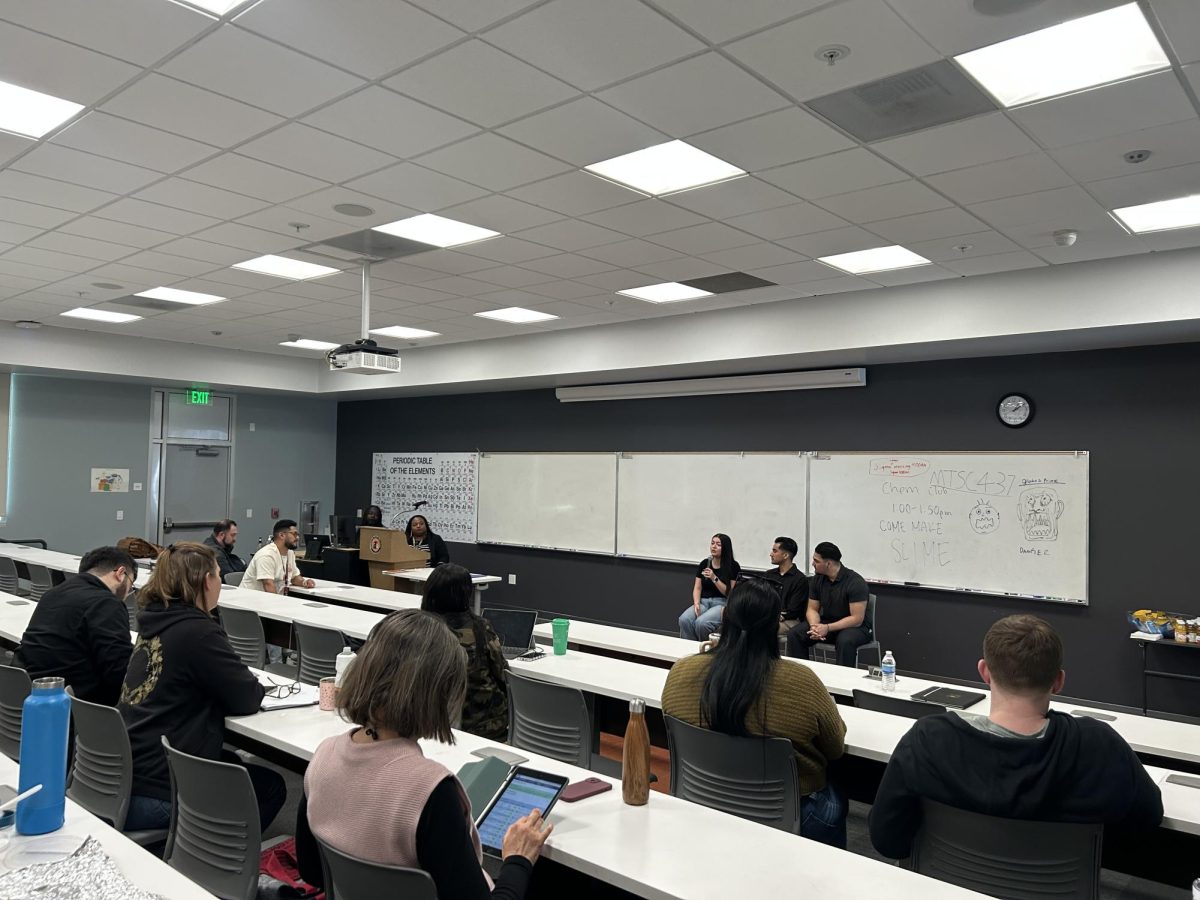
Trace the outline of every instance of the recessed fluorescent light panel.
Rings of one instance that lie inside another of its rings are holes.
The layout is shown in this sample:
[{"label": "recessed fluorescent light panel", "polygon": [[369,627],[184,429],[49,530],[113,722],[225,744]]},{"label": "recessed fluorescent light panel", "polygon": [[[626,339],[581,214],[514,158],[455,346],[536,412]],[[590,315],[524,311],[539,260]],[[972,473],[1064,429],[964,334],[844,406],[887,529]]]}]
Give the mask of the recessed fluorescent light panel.
[{"label": "recessed fluorescent light panel", "polygon": [[142,316],[97,309],[80,307],[59,314],[63,316],[115,324],[122,324],[141,319]]},{"label": "recessed fluorescent light panel", "polygon": [[431,214],[423,214],[372,228],[373,230],[442,248],[453,247],[488,239],[499,236],[498,232]]},{"label": "recessed fluorescent light panel", "polygon": [[1005,107],[1011,107],[1065,94],[1167,68],[1169,61],[1138,5],[1131,3],[1017,37],[955,57],[956,61]]},{"label": "recessed fluorescent light panel", "polygon": [[401,326],[390,326],[381,328],[371,329],[369,333],[403,339],[419,339],[440,336],[440,333],[420,329]]},{"label": "recessed fluorescent light panel", "polygon": [[675,282],[669,282],[625,290],[616,293],[652,303],[666,303],[689,300],[712,296],[712,293]]},{"label": "recessed fluorescent light panel", "polygon": [[654,196],[659,196],[717,183],[745,175],[745,171],[684,142],[675,140],[584,167],[585,171],[632,189]]},{"label": "recessed fluorescent light panel", "polygon": [[1200,226],[1200,194],[1190,196],[1155,202],[1112,210],[1112,215],[1128,230],[1134,233],[1144,233]]},{"label": "recessed fluorescent light panel", "polygon": [[322,277],[339,272],[336,268],[325,266],[275,255],[266,255],[233,265],[232,268],[293,280],[304,280]]},{"label": "recessed fluorescent light panel", "polygon": [[234,9],[245,4],[249,0],[183,0],[187,5],[199,8],[219,16],[223,16]]},{"label": "recessed fluorescent light panel", "polygon": [[223,301],[228,298],[220,296],[165,287],[158,287],[153,289],[137,293],[136,296],[189,305],[204,305]]},{"label": "recessed fluorescent light panel", "polygon": [[516,324],[523,324],[536,323],[556,319],[558,316],[518,307],[511,307],[485,312],[476,313],[475,316]]},{"label": "recessed fluorescent light panel", "polygon": [[334,349],[341,345],[334,343],[302,338],[291,341],[280,342],[279,346],[310,350],[317,350],[326,351]]},{"label": "recessed fluorescent light panel", "polygon": [[75,115],[84,108],[82,105],[4,82],[0,82],[0,130],[35,139],[41,137]]},{"label": "recessed fluorescent light panel", "polygon": [[840,254],[818,258],[819,261],[849,274],[861,274],[900,269],[931,264],[930,260],[920,256],[900,246],[896,245]]}]

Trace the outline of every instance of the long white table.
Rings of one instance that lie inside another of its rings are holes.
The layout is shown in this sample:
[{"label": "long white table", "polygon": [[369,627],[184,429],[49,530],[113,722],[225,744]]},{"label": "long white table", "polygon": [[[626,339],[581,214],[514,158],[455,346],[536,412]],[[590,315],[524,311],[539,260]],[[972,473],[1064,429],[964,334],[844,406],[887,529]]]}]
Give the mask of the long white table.
[{"label": "long white table", "polygon": [[[49,569],[60,572],[67,576],[77,574],[82,556],[18,544],[0,542],[0,556],[8,557],[16,561],[28,564],[41,565]],[[149,575],[149,560],[138,560],[139,570],[136,585],[144,585]]]},{"label": "long white table", "polygon": [[339,606],[353,604],[391,611],[409,608],[419,608],[422,597],[418,594],[387,590],[320,579],[312,579],[315,583],[313,588],[289,586],[289,594],[315,598]]},{"label": "long white table", "polygon": [[[418,586],[418,590],[423,593],[424,585],[434,570],[433,568],[419,567],[407,569],[386,570],[383,574]],[[490,584],[498,583],[502,580],[499,576],[494,576],[471,573],[471,580],[474,587],[473,604],[473,609],[476,614],[480,614],[482,610],[482,592],[486,590]]]},{"label": "long white table", "polygon": [[[226,586],[221,593],[219,606],[255,612],[259,617],[287,623],[298,622],[340,631],[346,636],[365,640],[372,627],[384,617],[383,613],[341,606],[311,597],[273,594],[265,592]],[[412,607],[419,607],[420,598],[399,593],[398,597],[412,597]]]}]

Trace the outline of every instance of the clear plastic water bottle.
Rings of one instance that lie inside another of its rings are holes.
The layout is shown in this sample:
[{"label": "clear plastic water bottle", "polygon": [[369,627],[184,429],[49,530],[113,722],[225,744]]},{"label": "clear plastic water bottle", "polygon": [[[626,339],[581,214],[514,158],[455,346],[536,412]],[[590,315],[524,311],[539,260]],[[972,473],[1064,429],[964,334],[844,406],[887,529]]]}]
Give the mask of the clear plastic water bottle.
[{"label": "clear plastic water bottle", "polygon": [[896,661],[890,649],[885,654],[881,662],[881,678],[883,691],[890,693],[896,691]]},{"label": "clear plastic water bottle", "polygon": [[346,671],[352,662],[356,659],[356,655],[349,646],[345,646],[335,659],[335,686],[341,687],[344,677]]},{"label": "clear plastic water bottle", "polygon": [[39,792],[17,804],[16,827],[18,833],[26,835],[44,834],[61,828],[64,824],[68,729],[70,714],[70,699],[65,691],[64,678],[48,677],[33,680],[31,694],[24,700],[20,750],[19,793],[39,784],[43,787]]},{"label": "clear plastic water bottle", "polygon": [[1193,882],[1192,889],[1192,894],[1193,900],[1200,900],[1200,877]]}]

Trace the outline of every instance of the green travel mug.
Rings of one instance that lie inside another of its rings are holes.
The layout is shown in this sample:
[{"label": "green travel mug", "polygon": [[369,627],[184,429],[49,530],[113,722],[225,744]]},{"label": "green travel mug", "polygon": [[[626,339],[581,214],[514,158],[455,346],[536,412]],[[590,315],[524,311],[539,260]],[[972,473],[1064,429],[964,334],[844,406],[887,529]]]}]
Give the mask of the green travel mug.
[{"label": "green travel mug", "polygon": [[553,636],[553,651],[555,655],[565,655],[567,651],[568,639],[569,620],[565,618],[556,618],[552,620]]}]

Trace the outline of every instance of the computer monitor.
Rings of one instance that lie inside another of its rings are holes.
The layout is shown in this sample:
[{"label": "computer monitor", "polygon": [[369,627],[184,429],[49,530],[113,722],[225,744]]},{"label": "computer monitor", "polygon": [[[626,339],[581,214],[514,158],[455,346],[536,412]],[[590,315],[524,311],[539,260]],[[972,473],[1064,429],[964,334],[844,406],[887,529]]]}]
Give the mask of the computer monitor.
[{"label": "computer monitor", "polygon": [[537,611],[520,609],[501,609],[489,608],[483,610],[483,616],[491,625],[500,639],[503,648],[526,648],[530,646],[537,617]]},{"label": "computer monitor", "polygon": [[357,532],[357,517],[348,516],[330,515],[330,530],[334,547],[358,547]]},{"label": "computer monitor", "polygon": [[322,557],[323,548],[331,546],[330,536],[322,534],[310,533],[305,535],[305,559],[320,561]]}]

